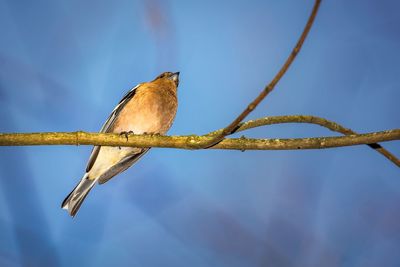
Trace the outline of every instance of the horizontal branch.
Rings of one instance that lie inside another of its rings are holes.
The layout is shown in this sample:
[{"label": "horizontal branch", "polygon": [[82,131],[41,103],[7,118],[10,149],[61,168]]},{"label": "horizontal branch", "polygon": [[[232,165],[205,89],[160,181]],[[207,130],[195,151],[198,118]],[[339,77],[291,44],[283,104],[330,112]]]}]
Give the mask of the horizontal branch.
[{"label": "horizontal branch", "polygon": [[[60,132],[38,133],[7,133],[0,134],[0,146],[52,145],[91,145],[114,146],[147,147],[175,148],[186,149],[199,149],[203,143],[212,139],[212,136],[172,136],[150,135],[138,135],[130,134],[128,139],[124,135],[109,133],[90,133],[80,131],[76,132]],[[345,136],[335,137],[302,138],[286,139],[267,139],[237,138],[227,138],[211,148],[213,149],[250,150],[278,150],[319,149],[348,146],[367,144],[397,140],[400,140],[400,129],[394,129],[385,131],[363,134],[354,134]]]}]

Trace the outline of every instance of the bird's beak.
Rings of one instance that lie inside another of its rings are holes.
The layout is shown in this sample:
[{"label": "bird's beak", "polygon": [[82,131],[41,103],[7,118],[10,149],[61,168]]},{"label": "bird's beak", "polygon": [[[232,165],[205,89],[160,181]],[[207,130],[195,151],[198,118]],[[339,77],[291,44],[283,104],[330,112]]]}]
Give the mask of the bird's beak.
[{"label": "bird's beak", "polygon": [[176,72],[172,74],[169,78],[170,79],[176,84],[177,87],[179,83],[179,76],[180,72]]}]

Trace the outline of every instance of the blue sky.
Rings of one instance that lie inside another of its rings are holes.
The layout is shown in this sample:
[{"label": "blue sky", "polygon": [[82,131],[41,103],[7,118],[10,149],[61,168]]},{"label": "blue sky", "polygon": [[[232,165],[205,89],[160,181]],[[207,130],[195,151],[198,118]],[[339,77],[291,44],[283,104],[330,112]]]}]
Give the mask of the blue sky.
[{"label": "blue sky", "polygon": [[[133,167],[105,185],[96,187],[90,194],[76,218],[72,220],[60,207],[61,202],[82,176],[91,147],[86,146],[2,147],[0,151],[0,266],[9,266],[322,266],[398,266],[400,262],[398,251],[400,244],[400,170],[379,154],[364,146],[308,151],[191,151],[155,148]],[[203,134],[225,126],[247,105],[272,78],[290,52],[303,28],[312,7],[313,1],[52,1],[22,1],[0,0],[0,86],[1,132],[62,131],[98,131],[108,115],[125,92],[140,82],[151,80],[163,71],[181,71],[178,113],[170,134]],[[277,115],[306,114],[326,117],[362,133],[399,127],[398,104],[400,95],[399,8],[398,1],[338,1],[323,1],[320,12],[299,56],[276,88],[248,118]],[[246,132],[246,136],[270,138],[334,135],[327,130],[310,125],[274,125]],[[383,144],[400,157],[400,147],[397,141]]]}]

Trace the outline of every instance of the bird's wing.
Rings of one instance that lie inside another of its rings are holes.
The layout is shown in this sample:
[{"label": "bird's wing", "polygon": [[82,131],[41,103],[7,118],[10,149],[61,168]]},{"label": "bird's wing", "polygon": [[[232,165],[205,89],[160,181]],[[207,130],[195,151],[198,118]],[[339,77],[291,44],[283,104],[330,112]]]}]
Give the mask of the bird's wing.
[{"label": "bird's wing", "polygon": [[[102,127],[100,131],[100,133],[105,133],[109,132],[113,125],[118,115],[123,108],[134,96],[136,92],[136,89],[142,84],[139,84],[133,88],[125,94],[121,100],[111,113],[106,121]],[[100,150],[100,146],[94,146],[93,148],[87,164],[86,171],[87,172],[89,172],[93,166],[96,160]]]},{"label": "bird's wing", "polygon": [[145,154],[150,148],[138,148],[139,152],[124,158],[110,168],[103,174],[99,177],[98,182],[99,184],[103,184],[110,180],[111,178],[127,169],[131,166]]}]

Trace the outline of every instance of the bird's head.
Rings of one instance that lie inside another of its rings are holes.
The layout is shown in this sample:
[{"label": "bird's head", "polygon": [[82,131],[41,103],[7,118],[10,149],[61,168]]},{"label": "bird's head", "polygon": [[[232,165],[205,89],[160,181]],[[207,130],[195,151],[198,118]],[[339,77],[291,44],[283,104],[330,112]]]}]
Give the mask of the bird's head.
[{"label": "bird's head", "polygon": [[157,78],[153,81],[161,80],[165,80],[172,81],[175,85],[177,88],[179,84],[179,72],[171,73],[173,72],[165,72],[156,77]]}]

